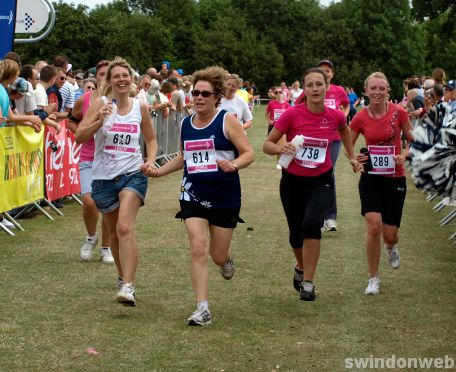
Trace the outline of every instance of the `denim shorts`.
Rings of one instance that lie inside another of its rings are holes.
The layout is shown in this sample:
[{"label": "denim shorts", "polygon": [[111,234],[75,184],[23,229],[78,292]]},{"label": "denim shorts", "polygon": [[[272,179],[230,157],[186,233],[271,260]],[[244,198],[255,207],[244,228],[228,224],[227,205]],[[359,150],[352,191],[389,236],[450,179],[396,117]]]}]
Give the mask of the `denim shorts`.
[{"label": "denim shorts", "polygon": [[124,190],[128,190],[136,194],[141,200],[141,205],[144,205],[144,201],[147,190],[148,183],[148,179],[144,174],[139,171],[133,172],[117,176],[111,180],[92,180],[92,194],[91,196],[100,212],[105,213],[111,212],[119,208],[120,202],[119,197],[119,193]]},{"label": "denim shorts", "polygon": [[89,161],[84,161],[79,163],[80,182],[81,188],[81,195],[87,194],[92,192],[92,188],[91,185],[93,176],[92,175],[92,170],[93,162]]}]

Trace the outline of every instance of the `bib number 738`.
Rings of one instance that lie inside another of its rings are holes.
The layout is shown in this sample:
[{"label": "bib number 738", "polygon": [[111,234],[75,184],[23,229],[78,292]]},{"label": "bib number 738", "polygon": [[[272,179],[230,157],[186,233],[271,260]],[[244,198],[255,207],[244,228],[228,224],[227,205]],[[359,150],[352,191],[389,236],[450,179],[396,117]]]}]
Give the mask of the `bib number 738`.
[{"label": "bib number 738", "polygon": [[299,156],[300,156],[301,159],[306,159],[312,160],[310,159],[317,160],[319,156],[320,150],[319,148],[309,147],[303,147]]}]

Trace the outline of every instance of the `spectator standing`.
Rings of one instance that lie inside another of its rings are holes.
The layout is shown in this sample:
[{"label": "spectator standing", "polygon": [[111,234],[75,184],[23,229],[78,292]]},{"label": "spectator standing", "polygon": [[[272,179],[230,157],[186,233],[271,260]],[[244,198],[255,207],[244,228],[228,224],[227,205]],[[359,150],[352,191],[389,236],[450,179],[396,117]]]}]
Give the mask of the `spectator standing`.
[{"label": "spectator standing", "polygon": [[225,86],[226,90],[224,96],[221,100],[219,110],[225,110],[235,116],[239,123],[243,126],[244,130],[246,130],[250,128],[253,122],[253,117],[247,103],[238,95],[236,93],[239,88],[240,80],[238,75],[234,74],[231,74],[226,77]]}]

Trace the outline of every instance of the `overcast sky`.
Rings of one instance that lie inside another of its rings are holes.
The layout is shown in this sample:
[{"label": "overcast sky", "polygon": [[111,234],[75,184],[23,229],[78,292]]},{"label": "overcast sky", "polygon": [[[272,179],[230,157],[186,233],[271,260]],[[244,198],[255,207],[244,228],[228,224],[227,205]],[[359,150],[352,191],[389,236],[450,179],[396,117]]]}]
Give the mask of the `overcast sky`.
[{"label": "overcast sky", "polygon": [[[64,3],[73,3],[76,5],[81,4],[86,5],[90,7],[94,7],[96,5],[102,4],[106,4],[112,1],[113,0],[63,0]],[[320,3],[323,5],[327,5],[332,1],[330,0],[320,0]],[[339,0],[335,0],[337,1]]]}]

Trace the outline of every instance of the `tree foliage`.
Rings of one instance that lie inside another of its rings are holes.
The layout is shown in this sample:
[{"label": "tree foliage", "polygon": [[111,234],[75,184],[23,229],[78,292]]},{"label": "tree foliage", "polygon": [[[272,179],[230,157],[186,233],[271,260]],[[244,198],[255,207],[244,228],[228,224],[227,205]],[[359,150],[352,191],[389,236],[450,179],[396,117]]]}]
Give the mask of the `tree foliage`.
[{"label": "tree foliage", "polygon": [[67,4],[60,1],[54,3],[57,17],[55,28],[46,39],[34,44],[17,44],[16,50],[26,62],[33,63],[41,59],[51,61],[55,55],[65,54],[76,68],[87,68],[95,65],[98,60],[119,55],[125,58],[140,72],[151,66],[158,67],[165,58],[176,68],[183,68],[186,73],[211,65],[219,65],[257,83],[263,90],[283,79],[289,83],[301,77],[303,70],[313,66],[323,57],[334,61],[336,69],[334,83],[344,85],[352,85],[360,92],[364,78],[374,71],[383,71],[388,77],[397,97],[400,93],[402,79],[413,74],[430,74],[434,67],[443,67],[451,78],[456,74],[456,68],[452,62],[456,51],[456,32],[454,26],[455,2],[448,0],[413,0],[411,8],[409,0],[343,0],[323,8],[316,0],[114,0],[108,4],[90,9],[81,5]]}]

